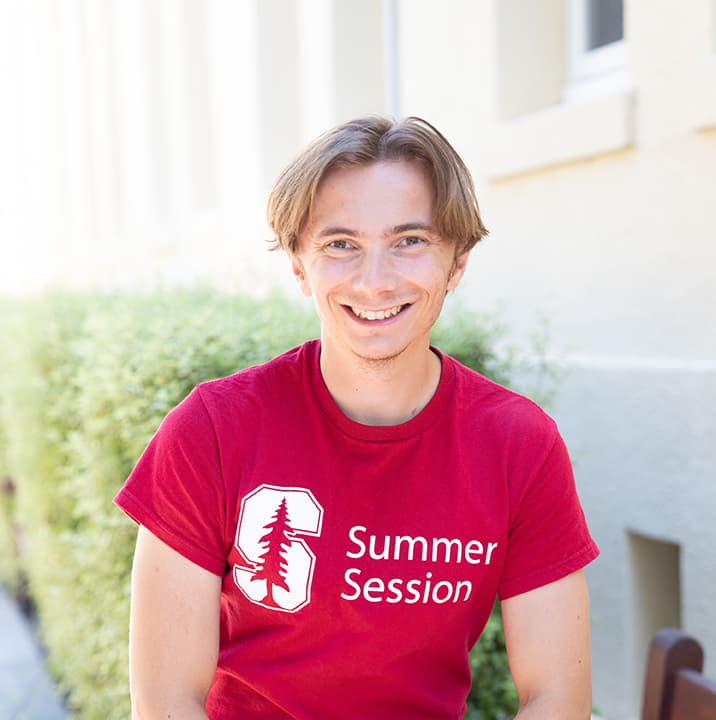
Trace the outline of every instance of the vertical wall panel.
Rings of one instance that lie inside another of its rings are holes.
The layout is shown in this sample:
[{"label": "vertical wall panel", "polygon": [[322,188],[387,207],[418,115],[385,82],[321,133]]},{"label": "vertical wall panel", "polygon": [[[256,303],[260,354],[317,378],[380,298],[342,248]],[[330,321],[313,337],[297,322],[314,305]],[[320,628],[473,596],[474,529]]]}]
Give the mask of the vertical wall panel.
[{"label": "vertical wall panel", "polygon": [[209,92],[208,41],[208,4],[203,0],[184,0],[184,15],[186,24],[184,70],[185,85],[184,99],[185,103],[184,110],[187,120],[187,137],[190,181],[192,188],[192,204],[197,210],[201,209],[216,208],[216,192],[214,154],[214,141]]},{"label": "vertical wall panel", "polygon": [[62,78],[60,104],[62,183],[62,200],[67,220],[63,246],[58,259],[58,274],[69,282],[80,283],[91,275],[92,256],[96,253],[95,246],[89,242],[94,234],[93,225],[92,181],[90,167],[88,135],[88,117],[86,95],[84,42],[81,0],[67,0],[57,6],[59,25],[60,64]]},{"label": "vertical wall panel", "polygon": [[306,143],[336,123],[337,112],[336,101],[336,76],[335,69],[336,35],[334,31],[334,0],[298,0],[297,7],[298,63],[299,65],[301,142]]},{"label": "vertical wall panel", "polygon": [[88,132],[86,140],[88,145],[91,171],[91,196],[87,201],[92,203],[95,233],[92,241],[98,253],[109,252],[116,241],[117,234],[122,226],[123,203],[123,188],[120,183],[119,166],[118,120],[116,86],[116,69],[117,65],[112,16],[108,11],[107,3],[94,0],[85,0],[83,16],[85,47],[85,73],[87,88],[87,120]]},{"label": "vertical wall panel", "polygon": [[348,120],[354,117],[367,114],[382,114],[385,110],[386,97],[384,76],[385,56],[383,25],[384,18],[381,0],[340,0],[334,3],[334,36],[340,39],[335,48],[337,118],[339,122]]},{"label": "vertical wall panel", "polygon": [[399,117],[401,113],[400,100],[400,29],[398,4],[397,0],[382,0],[384,64],[385,104],[386,112],[395,117]]},{"label": "vertical wall panel", "polygon": [[261,126],[261,146],[263,171],[261,180],[264,188],[268,188],[289,158],[293,156],[300,141],[298,122],[300,112],[296,8],[295,3],[282,0],[255,0],[258,16],[259,62],[259,81],[260,93],[259,114]]},{"label": "vertical wall panel", "polygon": [[110,7],[116,52],[112,69],[116,78],[119,154],[119,172],[123,195],[125,199],[126,243],[134,251],[142,250],[137,231],[153,212],[153,180],[152,148],[149,138],[149,127],[146,102],[146,76],[144,4],[143,0],[112,0]]},{"label": "vertical wall panel", "polygon": [[186,29],[183,5],[175,0],[157,0],[160,10],[160,20],[163,31],[156,38],[159,47],[157,61],[159,65],[157,75],[164,91],[166,127],[167,174],[169,182],[170,211],[174,217],[180,217],[186,214],[191,204],[191,190],[188,171],[190,164],[187,143],[188,130],[185,112],[186,104],[186,85],[184,81],[185,65],[185,35]]},{"label": "vertical wall panel", "polygon": [[59,113],[61,79],[56,6],[48,0],[33,0],[25,4],[27,11],[23,18],[22,41],[16,65],[23,71],[21,90],[23,123],[21,140],[24,156],[20,161],[26,164],[28,184],[24,187],[25,201],[22,216],[22,243],[27,242],[30,249],[27,267],[29,285],[35,289],[56,272],[57,257],[65,237],[65,218],[62,201],[61,147],[62,137],[60,130]]},{"label": "vertical wall panel", "polygon": [[217,0],[209,5],[208,36],[209,65],[208,78],[213,131],[215,139],[213,161],[216,167],[218,203],[234,232],[244,223],[246,211],[256,207],[254,196],[260,172],[259,117],[255,111],[259,103],[257,56],[258,49],[257,32],[257,12],[253,3],[230,0]]},{"label": "vertical wall panel", "polygon": [[[169,116],[166,70],[166,36],[172,26],[164,15],[162,3],[152,0],[145,5],[145,15],[146,31],[144,36],[146,64],[145,99],[147,108],[149,141],[152,149],[154,171],[153,175],[156,218],[158,222],[167,222],[172,205],[171,190],[169,139],[168,130],[170,121]],[[173,72],[179,72],[178,67]]]},{"label": "vertical wall panel", "polygon": [[21,84],[24,73],[18,72],[23,32],[27,7],[16,3],[0,2],[0,156],[2,160],[0,167],[0,290],[19,291],[21,283],[19,268],[26,264],[31,247],[22,236],[23,224],[21,220],[26,199],[26,166],[22,143],[22,130],[24,118]]}]

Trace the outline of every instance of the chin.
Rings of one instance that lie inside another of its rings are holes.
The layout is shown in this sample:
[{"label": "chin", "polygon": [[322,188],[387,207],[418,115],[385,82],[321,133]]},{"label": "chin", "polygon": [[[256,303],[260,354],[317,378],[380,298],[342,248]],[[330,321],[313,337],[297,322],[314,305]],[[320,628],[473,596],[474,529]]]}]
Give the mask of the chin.
[{"label": "chin", "polygon": [[391,347],[365,347],[355,346],[351,347],[352,353],[357,357],[366,362],[370,362],[383,363],[392,361],[397,359],[405,353],[409,346],[403,346],[395,345]]}]

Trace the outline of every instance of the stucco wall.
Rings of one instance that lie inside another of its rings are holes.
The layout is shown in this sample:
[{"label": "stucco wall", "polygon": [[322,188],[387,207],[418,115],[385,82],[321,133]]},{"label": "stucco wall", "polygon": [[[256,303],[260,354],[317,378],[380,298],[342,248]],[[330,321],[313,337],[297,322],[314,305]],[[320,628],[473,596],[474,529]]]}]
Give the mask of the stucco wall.
[{"label": "stucco wall", "polygon": [[716,293],[713,269],[716,265],[716,245],[709,215],[716,179],[716,131],[687,133],[650,149],[635,148],[589,161],[583,161],[490,184],[483,197],[486,219],[493,233],[475,253],[467,282],[476,301],[483,305],[498,299],[506,301],[506,317],[516,333],[523,336],[534,321],[533,309],[543,311],[552,319],[554,336],[562,351],[581,356],[617,359],[621,362],[650,362],[679,359],[687,363],[716,359],[716,332],[712,332]]},{"label": "stucco wall", "polygon": [[[494,0],[486,3],[454,3],[452,18],[435,18],[430,2],[401,3],[407,35],[402,37],[403,109],[436,119],[471,165],[490,235],[474,252],[461,290],[475,306],[500,307],[514,341],[524,346],[544,316],[549,320],[551,351],[564,370],[553,410],[573,455],[579,491],[602,554],[588,571],[592,597],[594,704],[612,720],[637,718],[643,677],[646,635],[660,618],[675,618],[704,642],[712,676],[716,651],[716,578],[711,549],[716,546],[716,319],[716,236],[711,220],[716,174],[716,2],[700,0],[687,6],[634,0],[625,2],[626,66],[615,79],[573,100],[562,100],[558,86],[570,76],[564,62],[571,28],[566,3],[540,3],[541,18],[531,20],[527,2]],[[435,50],[426,56],[417,50],[430,42]],[[552,51],[562,41],[564,55]]]},{"label": "stucco wall", "polygon": [[[645,603],[635,602],[633,582],[639,571],[630,560],[628,532],[680,545],[681,626],[698,636],[707,650],[707,673],[716,674],[716,614],[714,610],[716,591],[713,550],[716,545],[716,470],[716,371],[572,367],[561,384],[554,413],[573,457],[578,488],[591,527],[602,553],[588,570],[592,605],[594,680],[594,701],[610,718],[636,717],[644,669],[644,649],[639,631]],[[668,594],[674,589],[664,585],[663,577],[657,593]]]}]

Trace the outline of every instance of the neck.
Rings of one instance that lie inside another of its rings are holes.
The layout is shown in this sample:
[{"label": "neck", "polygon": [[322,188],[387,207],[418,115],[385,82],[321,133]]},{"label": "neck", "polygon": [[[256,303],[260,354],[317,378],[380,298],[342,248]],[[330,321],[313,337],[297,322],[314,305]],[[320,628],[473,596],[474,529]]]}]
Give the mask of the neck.
[{"label": "neck", "polygon": [[420,352],[406,350],[398,356],[384,360],[371,360],[354,356],[349,359],[329,346],[322,345],[320,363],[322,376],[333,399],[346,416],[362,424],[378,426],[395,425],[408,421],[422,410],[432,397],[439,383],[441,370],[440,359],[427,346]]}]

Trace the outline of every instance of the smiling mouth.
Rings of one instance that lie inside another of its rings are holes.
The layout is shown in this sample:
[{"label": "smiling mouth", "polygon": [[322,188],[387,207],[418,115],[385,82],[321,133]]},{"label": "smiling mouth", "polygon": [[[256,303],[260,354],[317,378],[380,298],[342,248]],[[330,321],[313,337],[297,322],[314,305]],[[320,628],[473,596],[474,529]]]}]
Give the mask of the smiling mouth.
[{"label": "smiling mouth", "polygon": [[403,304],[379,310],[370,310],[354,306],[348,306],[355,316],[361,319],[371,321],[388,319],[395,316],[407,307],[407,304]]}]

